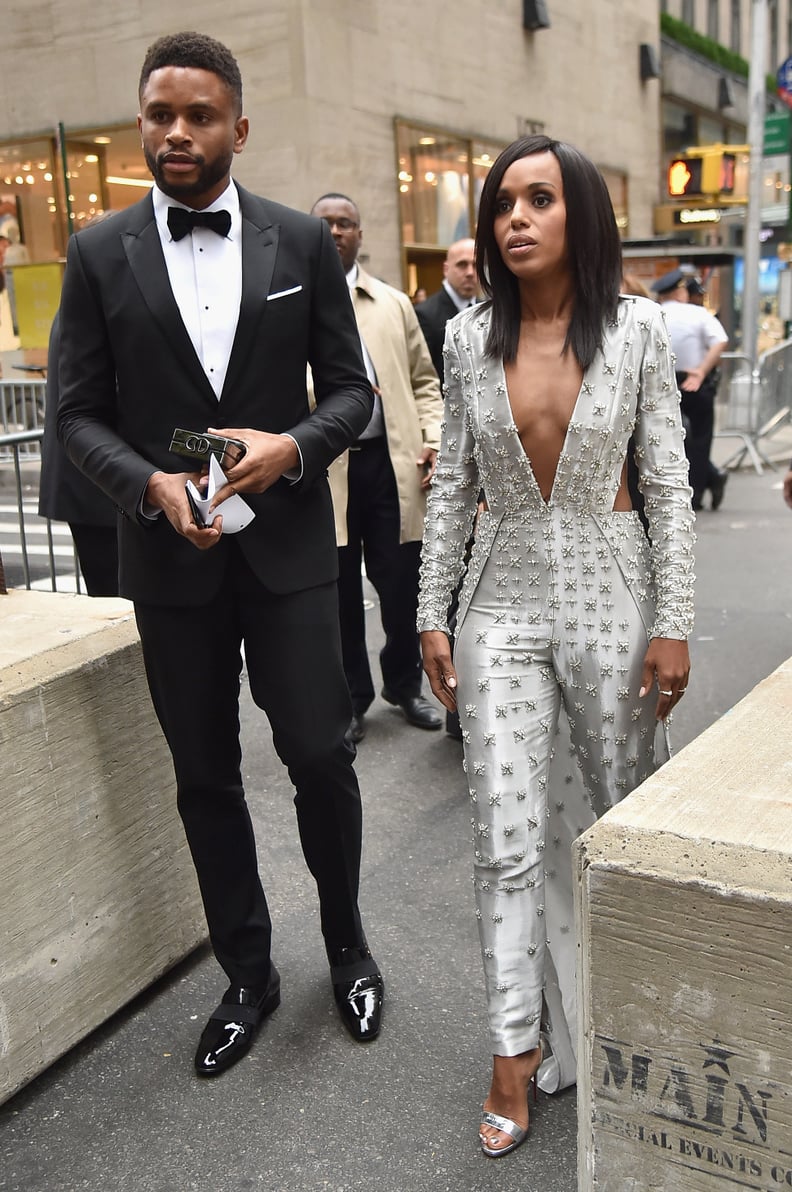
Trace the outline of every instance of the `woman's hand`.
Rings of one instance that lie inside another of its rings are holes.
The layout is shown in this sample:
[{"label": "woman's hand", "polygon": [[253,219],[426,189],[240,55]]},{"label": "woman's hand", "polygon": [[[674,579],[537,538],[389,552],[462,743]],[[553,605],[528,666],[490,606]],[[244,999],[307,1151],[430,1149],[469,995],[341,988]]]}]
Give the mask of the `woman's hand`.
[{"label": "woman's hand", "polygon": [[659,691],[656,713],[656,719],[664,721],[685,693],[688,685],[690,670],[690,662],[687,642],[673,639],[653,638],[650,643],[644,659],[642,675],[642,684],[639,694],[640,699],[647,695],[656,679]]},{"label": "woman's hand", "polygon": [[422,631],[420,638],[424,670],[428,678],[432,692],[448,711],[452,712],[456,710],[456,691],[457,681],[456,674],[452,661],[449,637],[444,631]]}]

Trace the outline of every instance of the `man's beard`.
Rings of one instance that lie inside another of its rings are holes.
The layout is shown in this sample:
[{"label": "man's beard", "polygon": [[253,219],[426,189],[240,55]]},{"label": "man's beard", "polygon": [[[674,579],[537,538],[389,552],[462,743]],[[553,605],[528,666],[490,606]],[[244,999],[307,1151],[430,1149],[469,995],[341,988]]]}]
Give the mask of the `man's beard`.
[{"label": "man's beard", "polygon": [[[169,197],[186,202],[192,197],[202,197],[213,188],[229,174],[233,159],[233,153],[229,152],[208,164],[203,156],[196,154],[189,155],[199,169],[198,177],[193,181],[182,182],[166,180],[161,160],[144,146],[144,157],[156,184]],[[168,150],[161,156],[167,156]]]}]

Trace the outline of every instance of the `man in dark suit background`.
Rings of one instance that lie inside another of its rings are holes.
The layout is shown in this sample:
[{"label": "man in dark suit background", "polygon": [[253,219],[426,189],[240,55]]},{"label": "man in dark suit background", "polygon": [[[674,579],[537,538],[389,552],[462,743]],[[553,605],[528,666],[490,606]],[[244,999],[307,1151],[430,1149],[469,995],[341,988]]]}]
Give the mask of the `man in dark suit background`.
[{"label": "man in dark suit background", "polygon": [[[118,554],[115,510],[111,501],[71,463],[58,439],[56,426],[59,390],[60,314],[56,313],[50,332],[47,366],[46,405],[41,453],[38,512],[40,516],[69,524],[81,571],[88,594],[92,596],[118,596]],[[93,226],[112,216],[113,211],[103,211],[90,219],[85,226]]]},{"label": "man in dark suit background", "polygon": [[[280,979],[270,957],[271,921],[257,867],[256,848],[241,778],[238,702],[243,640],[251,694],[270,719],[274,743],[296,789],[295,802],[303,852],[318,887],[322,927],[336,1003],[352,1037],[366,1042],[379,1032],[383,985],[367,944],[358,907],[362,811],[351,749],[343,740],[352,712],[341,663],[336,588],[337,556],[326,468],[365,428],[373,408],[347,285],[326,224],[247,192],[229,180],[233,155],[242,152],[248,135],[238,65],[224,45],[197,33],[163,37],[149,49],[141,71],[139,130],[155,188],[141,203],[70,239],[62,301],[59,433],[72,460],[111,497],[119,512],[120,591],[134,601],[151,695],[173,758],[182,818],[197,872],[215,955],[231,983],[201,1036],[194,1063],[200,1076],[221,1073],[247,1052],[260,1021],[280,1003]],[[168,447],[175,427],[201,431],[217,427],[246,445],[212,504],[239,492],[256,516],[238,535],[222,534],[222,517],[196,525],[184,490],[187,479],[199,480]],[[311,363],[316,407],[310,411],[305,372]]]},{"label": "man in dark suit background", "polygon": [[60,315],[56,314],[50,333],[47,374],[46,407],[42,448],[38,511],[41,517],[68,522],[88,596],[118,596],[118,554],[115,510],[110,500],[70,462],[57,438],[56,420],[59,396],[58,369],[60,334]]},{"label": "man in dark suit background", "polygon": [[[418,320],[428,345],[434,366],[442,385],[444,378],[443,348],[445,337],[446,322],[474,302],[478,288],[478,279],[475,264],[475,240],[467,238],[455,242],[448,248],[443,268],[444,277],[441,289],[415,308]],[[446,732],[457,740],[462,740],[462,733],[457,712],[446,711]],[[449,617],[449,626],[454,629],[460,584],[453,596]]]},{"label": "man in dark suit background", "polygon": [[415,311],[429,348],[433,363],[441,382],[443,381],[443,358],[442,354],[446,322],[475,301],[478,285],[475,263],[475,243],[473,239],[462,239],[449,246],[443,268],[443,281],[441,289],[416,306]]}]

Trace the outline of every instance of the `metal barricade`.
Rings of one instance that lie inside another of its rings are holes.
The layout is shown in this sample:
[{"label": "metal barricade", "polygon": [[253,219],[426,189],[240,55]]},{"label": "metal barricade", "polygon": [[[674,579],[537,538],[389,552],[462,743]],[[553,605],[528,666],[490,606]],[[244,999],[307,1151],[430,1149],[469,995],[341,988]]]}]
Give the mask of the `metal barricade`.
[{"label": "metal barricade", "polygon": [[769,437],[790,417],[792,397],[792,339],[788,339],[767,350],[759,357],[759,367],[761,386],[758,410],[758,426],[755,437],[760,440]]},{"label": "metal barricade", "polygon": [[737,438],[741,444],[722,464],[727,468],[739,468],[747,457],[757,474],[762,474],[764,465],[774,469],[774,463],[765,453],[760,444],[774,433],[790,417],[790,381],[792,377],[792,339],[788,339],[761,354],[756,365],[745,355],[738,353],[723,353],[719,365],[721,374],[716,405],[716,438]]},{"label": "metal barricade", "polygon": [[[0,380],[0,435],[5,436],[41,430],[44,425],[46,384],[45,380]],[[40,458],[40,435],[31,439],[23,439],[17,446],[18,454],[32,458]],[[5,445],[0,450],[0,459],[11,459],[10,449]]]},{"label": "metal barricade", "polygon": [[[43,428],[0,435],[0,459],[12,460],[13,465],[19,552],[21,559],[23,584],[28,590],[33,586],[28,535],[26,523],[22,473],[22,464],[30,460],[29,447],[34,446],[39,454]],[[46,530],[49,582],[52,591],[57,591],[56,555],[51,522],[46,519]],[[76,551],[73,547],[74,579],[77,591],[82,592],[81,578]],[[0,555],[0,594],[6,594],[6,577],[2,559]],[[33,547],[34,551],[40,553],[40,549]]]}]

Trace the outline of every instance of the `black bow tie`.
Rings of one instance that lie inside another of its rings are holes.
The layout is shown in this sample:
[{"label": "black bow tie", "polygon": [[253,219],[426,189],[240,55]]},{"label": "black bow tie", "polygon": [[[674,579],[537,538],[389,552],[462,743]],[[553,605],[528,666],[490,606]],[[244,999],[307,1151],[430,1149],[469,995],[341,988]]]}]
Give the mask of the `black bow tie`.
[{"label": "black bow tie", "polygon": [[180,241],[197,226],[208,227],[222,237],[227,237],[231,224],[231,215],[227,210],[211,211],[193,211],[178,207],[169,207],[167,215],[168,227],[174,241]]}]

